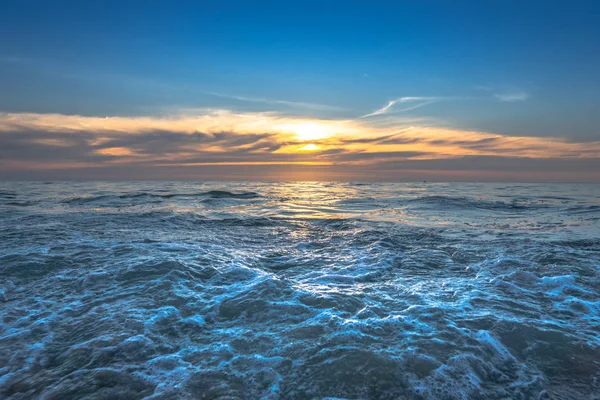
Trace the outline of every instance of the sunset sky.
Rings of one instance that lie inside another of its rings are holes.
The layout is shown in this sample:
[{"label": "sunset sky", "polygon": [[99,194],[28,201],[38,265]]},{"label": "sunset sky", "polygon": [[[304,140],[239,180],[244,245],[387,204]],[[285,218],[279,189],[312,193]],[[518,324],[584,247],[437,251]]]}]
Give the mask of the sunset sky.
[{"label": "sunset sky", "polygon": [[283,180],[600,181],[600,1],[304,1],[300,2],[230,1],[18,1],[2,1],[0,28],[0,179],[178,179],[191,180],[246,179]]}]

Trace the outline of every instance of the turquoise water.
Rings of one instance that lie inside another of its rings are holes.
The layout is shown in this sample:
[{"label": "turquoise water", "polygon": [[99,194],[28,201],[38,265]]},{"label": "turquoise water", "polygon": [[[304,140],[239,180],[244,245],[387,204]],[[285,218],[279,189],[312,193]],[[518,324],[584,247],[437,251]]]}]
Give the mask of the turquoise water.
[{"label": "turquoise water", "polygon": [[576,399],[600,397],[600,184],[429,184],[255,183],[65,183],[0,183],[0,399],[194,399],[309,399],[336,398],[359,399]]}]

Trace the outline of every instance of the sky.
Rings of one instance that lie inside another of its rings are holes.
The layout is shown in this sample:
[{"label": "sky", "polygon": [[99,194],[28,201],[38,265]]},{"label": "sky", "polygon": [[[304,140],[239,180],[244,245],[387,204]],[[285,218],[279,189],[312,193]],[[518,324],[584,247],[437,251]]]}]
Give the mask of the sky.
[{"label": "sky", "polygon": [[600,181],[600,1],[425,0],[421,1],[122,1],[3,0],[0,15],[0,180],[153,180],[245,180],[456,181]]}]

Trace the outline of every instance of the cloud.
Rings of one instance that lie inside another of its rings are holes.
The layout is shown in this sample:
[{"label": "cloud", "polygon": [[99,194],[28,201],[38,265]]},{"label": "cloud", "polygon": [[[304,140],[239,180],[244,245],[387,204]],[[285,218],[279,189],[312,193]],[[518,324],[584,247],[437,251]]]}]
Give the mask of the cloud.
[{"label": "cloud", "polygon": [[314,110],[331,111],[343,111],[343,108],[327,105],[315,103],[301,102],[282,100],[266,99],[266,98],[225,94],[212,92],[206,92],[206,93],[214,96],[219,97],[241,101],[263,103],[267,104],[280,105],[288,106],[296,108],[302,108]]},{"label": "cloud", "polygon": [[474,88],[487,92],[493,92],[492,96],[497,100],[503,102],[509,102],[524,101],[530,98],[530,94],[523,90],[513,87],[508,86],[500,87],[484,85],[479,85]]},{"label": "cloud", "polygon": [[500,101],[505,102],[509,102],[522,101],[526,100],[531,96],[527,93],[519,90],[520,91],[513,91],[498,93],[494,94],[494,97]]},{"label": "cloud", "polygon": [[[104,84],[108,86],[116,85],[122,88],[123,86],[133,87],[135,92],[141,88],[145,91],[149,90],[153,92],[155,98],[167,95],[171,101],[178,98],[179,104],[215,104],[215,97],[227,100],[235,100],[224,107],[231,107],[239,102],[267,104],[280,109],[299,109],[315,111],[345,111],[342,107],[310,102],[295,101],[234,94],[229,94],[212,91],[206,87],[192,84],[179,84],[164,80],[138,76],[86,69],[78,69],[70,65],[56,63],[49,59],[37,58],[28,58],[20,56],[0,54],[0,63],[15,64],[31,67],[41,70],[46,75],[52,75],[57,77],[77,80],[95,84]],[[168,109],[170,104],[163,107]],[[189,95],[193,95],[191,100]]]},{"label": "cloud", "polygon": [[[362,116],[361,118],[365,118],[385,114],[393,111],[396,112],[402,112],[412,110],[434,102],[443,99],[439,97],[402,97],[397,99],[390,101],[387,105],[368,114]],[[400,103],[409,103],[411,102],[421,102],[419,104],[399,110],[392,110],[393,106]]]},{"label": "cloud", "polygon": [[[600,142],[577,143],[554,138],[528,137],[514,137],[491,133],[418,125],[404,126],[375,126],[361,119],[353,120],[310,119],[284,116],[274,113],[237,113],[230,110],[189,110],[166,117],[94,117],[73,115],[24,113],[0,114],[0,174],[6,177],[9,171],[22,175],[23,171],[70,170],[95,168],[96,169],[122,167],[123,171],[144,166],[150,169],[215,165],[219,166],[294,165],[300,166],[315,165],[335,167],[344,166],[355,174],[383,169],[391,175],[390,168],[423,168],[424,162],[428,165],[438,165],[436,160],[454,160],[482,158],[507,161],[505,166],[499,161],[494,164],[509,171],[514,158],[532,160],[522,165],[535,165],[535,160],[554,160],[557,166],[584,165],[584,160],[600,160]],[[466,163],[460,166],[475,171],[480,167]],[[316,129],[320,135],[306,135],[308,129]],[[345,177],[347,172],[335,169]]]},{"label": "cloud", "polygon": [[[485,99],[485,97],[446,96],[435,96],[431,97],[417,96],[413,96],[411,97],[401,97],[390,101],[384,106],[372,112],[362,116],[359,118],[366,118],[388,114],[399,113],[414,110],[433,103],[441,101],[462,100],[470,100]],[[503,102],[508,102],[523,101],[529,98],[530,96],[527,92],[515,89],[508,89],[501,91],[493,87],[487,86],[476,86],[477,89],[490,92],[493,91],[498,91],[492,95],[492,97]],[[410,103],[417,103],[410,106],[399,109],[394,107],[399,104],[408,104]]]}]

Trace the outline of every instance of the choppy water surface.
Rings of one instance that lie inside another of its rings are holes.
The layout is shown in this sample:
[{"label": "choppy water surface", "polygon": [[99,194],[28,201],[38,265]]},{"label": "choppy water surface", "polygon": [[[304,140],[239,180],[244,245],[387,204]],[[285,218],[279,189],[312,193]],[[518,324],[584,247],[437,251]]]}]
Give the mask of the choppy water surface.
[{"label": "choppy water surface", "polygon": [[261,398],[438,399],[586,399],[600,396],[600,185],[234,183],[0,183],[0,398],[93,399]]}]

